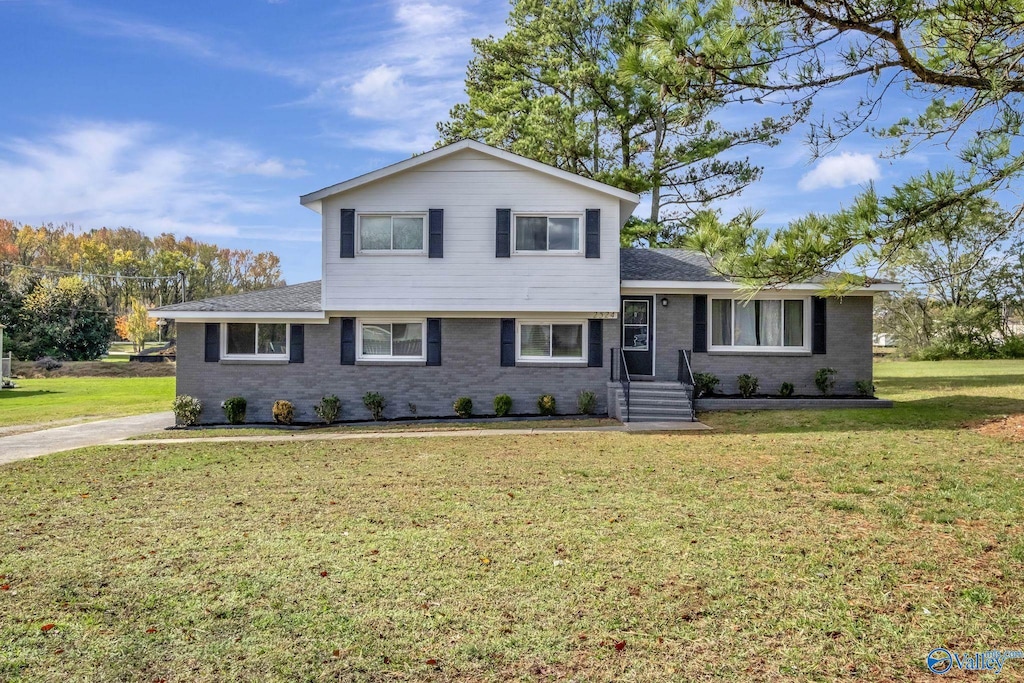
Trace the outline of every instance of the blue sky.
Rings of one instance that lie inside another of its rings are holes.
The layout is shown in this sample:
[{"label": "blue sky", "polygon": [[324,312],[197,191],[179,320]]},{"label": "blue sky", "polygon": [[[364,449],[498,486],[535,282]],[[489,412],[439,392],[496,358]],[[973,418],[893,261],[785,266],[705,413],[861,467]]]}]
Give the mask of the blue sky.
[{"label": "blue sky", "polygon": [[[298,205],[298,196],[431,148],[436,138],[434,125],[460,99],[471,38],[502,33],[508,6],[499,0],[320,2],[309,0],[137,3],[0,0],[0,37],[7,56],[0,77],[0,216],[25,223],[70,221],[85,228],[129,226],[154,234],[169,231],[234,247],[277,252],[289,283],[319,278],[319,216]],[[919,153],[893,163],[876,158],[885,145],[863,134],[851,138],[824,159],[810,163],[800,130],[772,150],[744,150],[765,167],[765,179],[723,207],[728,213],[744,206],[765,210],[765,222],[775,226],[810,211],[833,211],[871,180],[883,188],[928,166],[930,156]],[[852,107],[858,94],[853,85],[825,94],[818,111]],[[889,121],[915,109],[914,102],[893,100],[882,116]],[[737,109],[729,114],[731,125],[763,113]]]}]

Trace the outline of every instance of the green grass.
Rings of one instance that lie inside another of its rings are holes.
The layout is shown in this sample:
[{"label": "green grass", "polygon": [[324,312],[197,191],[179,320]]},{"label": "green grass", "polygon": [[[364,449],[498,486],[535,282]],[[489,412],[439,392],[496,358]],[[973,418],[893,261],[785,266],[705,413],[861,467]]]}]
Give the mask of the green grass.
[{"label": "green grass", "polygon": [[[1024,362],[879,365],[878,390],[898,402],[895,409],[706,415],[716,432],[680,434],[566,433],[519,436],[284,443],[129,445],[59,454],[3,467],[0,500],[7,501],[0,523],[0,680],[242,681],[769,680],[932,680],[923,659],[937,645],[963,651],[1018,648],[1024,620],[1024,479],[1019,475],[1024,446],[981,435],[964,422],[1024,409]],[[1009,661],[1002,676],[1024,675],[1024,662]]]},{"label": "green grass", "polygon": [[58,422],[88,418],[114,417],[169,410],[174,394],[174,377],[144,377],[140,378],[120,377],[58,377],[43,379],[17,379],[18,389],[0,391],[0,427]]}]

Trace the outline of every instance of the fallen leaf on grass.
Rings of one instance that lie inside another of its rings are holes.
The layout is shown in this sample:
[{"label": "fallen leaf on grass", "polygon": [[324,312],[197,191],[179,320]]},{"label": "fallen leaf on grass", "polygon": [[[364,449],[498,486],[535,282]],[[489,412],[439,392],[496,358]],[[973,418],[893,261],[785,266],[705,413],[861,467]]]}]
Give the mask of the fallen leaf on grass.
[{"label": "fallen leaf on grass", "polygon": [[622,651],[626,646],[626,642],[624,641],[617,641],[614,646],[617,651]]},{"label": "fallen leaf on grass", "polygon": [[50,623],[42,626],[41,627],[41,631],[46,632],[47,632],[55,628],[55,624]]},{"label": "fallen leaf on grass", "polygon": [[157,629],[153,628],[149,628],[144,631],[148,634],[155,634],[157,631]]},{"label": "fallen leaf on grass", "polygon": [[436,666],[438,662],[434,659],[426,659],[426,664],[430,666]]},{"label": "fallen leaf on grass", "polygon": [[321,577],[326,577],[330,574],[326,571],[321,571],[320,574]]}]

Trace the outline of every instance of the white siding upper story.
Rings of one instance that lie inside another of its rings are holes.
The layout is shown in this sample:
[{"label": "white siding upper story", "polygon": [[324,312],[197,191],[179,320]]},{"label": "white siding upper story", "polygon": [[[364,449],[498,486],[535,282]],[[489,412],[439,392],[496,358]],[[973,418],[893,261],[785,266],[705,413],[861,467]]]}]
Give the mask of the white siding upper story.
[{"label": "white siding upper story", "polygon": [[[619,236],[622,225],[636,204],[631,195],[589,181],[575,182],[500,156],[476,143],[459,143],[459,148],[436,158],[347,189],[347,182],[334,194],[331,187],[303,198],[304,203],[322,213],[323,245],[323,305],[328,314],[365,311],[478,313],[535,312],[616,313],[619,309]],[[360,253],[358,238],[354,258],[340,258],[341,209],[355,209],[357,237],[360,213],[421,213],[425,219],[428,209],[444,209],[443,258],[428,258],[425,241],[422,254]],[[516,213],[555,214],[579,217],[580,253],[515,253],[514,226],[511,257],[499,259],[496,255],[496,209],[511,209],[513,227]],[[584,258],[586,209],[601,209],[600,258]]]}]

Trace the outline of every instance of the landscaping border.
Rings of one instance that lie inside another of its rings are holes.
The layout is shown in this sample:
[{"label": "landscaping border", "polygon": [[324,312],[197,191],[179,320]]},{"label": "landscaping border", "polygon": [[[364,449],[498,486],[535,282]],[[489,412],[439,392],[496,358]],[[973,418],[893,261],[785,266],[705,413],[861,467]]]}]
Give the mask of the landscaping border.
[{"label": "landscaping border", "polygon": [[756,397],[748,398],[725,398],[706,397],[695,400],[695,411],[770,410],[840,409],[845,408],[893,408],[893,401],[887,399],[869,398],[829,398],[823,397],[779,398]]}]

